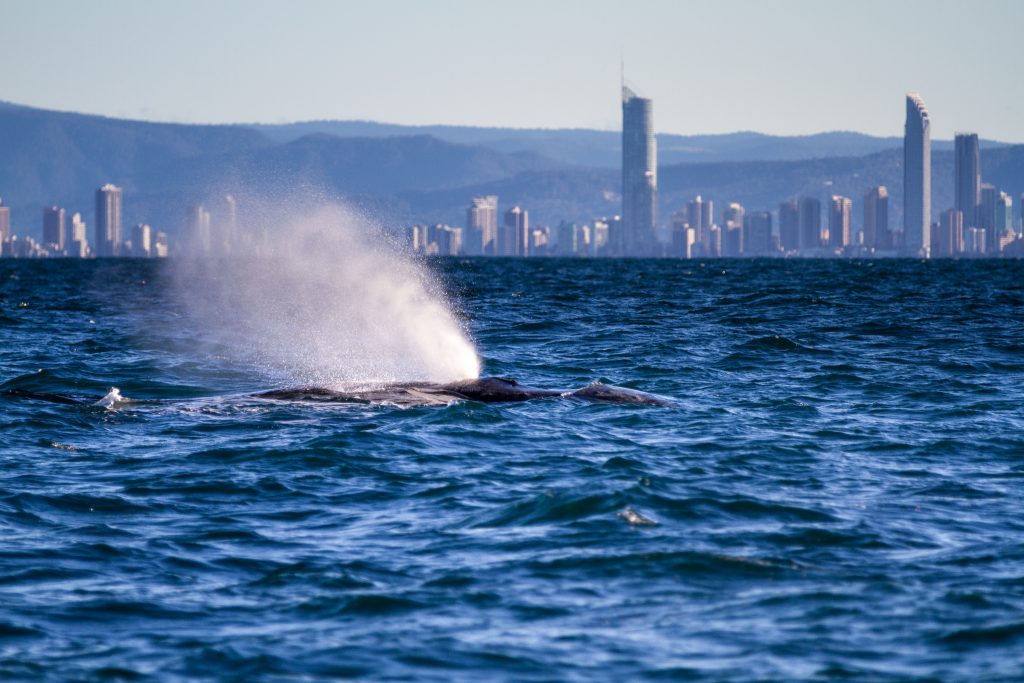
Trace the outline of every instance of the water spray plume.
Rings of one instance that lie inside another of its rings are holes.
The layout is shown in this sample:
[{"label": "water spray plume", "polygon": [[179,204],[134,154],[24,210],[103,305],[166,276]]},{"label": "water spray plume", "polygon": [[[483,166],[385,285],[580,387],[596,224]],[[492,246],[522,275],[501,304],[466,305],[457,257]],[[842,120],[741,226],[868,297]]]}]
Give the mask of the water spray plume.
[{"label": "water spray plume", "polygon": [[377,226],[349,207],[333,204],[306,211],[282,211],[279,204],[262,212],[261,224],[246,226],[243,254],[236,244],[232,254],[212,255],[194,247],[177,258],[177,286],[201,336],[243,361],[251,362],[277,380],[340,387],[410,381],[444,382],[478,377],[480,369],[477,352],[446,301],[441,287],[426,269],[407,255]]}]

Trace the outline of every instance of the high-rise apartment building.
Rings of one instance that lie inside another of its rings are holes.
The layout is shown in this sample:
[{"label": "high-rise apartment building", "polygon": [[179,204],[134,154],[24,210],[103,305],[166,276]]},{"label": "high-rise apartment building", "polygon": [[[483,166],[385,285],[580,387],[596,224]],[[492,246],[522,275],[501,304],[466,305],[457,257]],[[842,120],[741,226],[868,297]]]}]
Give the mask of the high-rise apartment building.
[{"label": "high-rise apartment building", "polygon": [[830,200],[829,219],[829,246],[834,249],[843,249],[851,244],[852,199],[837,195],[833,195]]},{"label": "high-rise apartment building", "polygon": [[1002,235],[1009,231],[1013,231],[1013,212],[1012,197],[1005,192],[1000,192],[996,200],[995,223],[995,231],[997,235]]},{"label": "high-rise apartment building", "polygon": [[907,254],[927,256],[930,249],[931,162],[930,119],[927,109],[920,94],[910,92],[906,97],[906,115],[904,145],[904,214],[903,249]]},{"label": "high-rise apartment building", "polygon": [[653,105],[650,99],[640,97],[627,86],[622,87],[622,194],[624,242],[625,255],[632,256],[655,255],[657,248],[656,230],[657,218],[657,173],[656,144],[653,121]]},{"label": "high-rise apartment building", "polygon": [[122,189],[109,183],[96,190],[95,198],[94,248],[98,257],[109,257],[118,255],[121,241],[122,211]]},{"label": "high-rise apartment building", "polygon": [[889,227],[888,204],[888,192],[886,186],[876,186],[867,191],[864,200],[863,243],[866,248],[882,250],[894,248]]},{"label": "high-rise apartment building", "polygon": [[516,206],[505,212],[503,226],[499,231],[500,239],[500,255],[507,256],[526,257],[529,253],[529,226],[528,211]]},{"label": "high-rise apartment building", "polygon": [[986,244],[991,251],[995,251],[998,244],[998,233],[996,226],[997,203],[999,198],[999,191],[993,185],[986,183],[981,183],[978,203],[976,207],[975,220],[973,227],[978,227],[986,232]]},{"label": "high-rise apartment building", "polygon": [[723,210],[721,227],[723,247],[721,255],[728,257],[740,257],[744,250],[744,241],[745,237],[743,231],[745,211],[744,207],[736,202],[732,202]]},{"label": "high-rise apartment building", "polygon": [[696,231],[690,227],[687,218],[686,212],[682,211],[673,212],[671,224],[671,241],[669,255],[675,258],[692,258],[692,254],[693,246],[696,240]]},{"label": "high-rise apartment building", "polygon": [[497,248],[497,225],[498,197],[491,195],[474,197],[471,205],[467,211],[467,231],[464,237],[463,248],[468,255],[495,255]]},{"label": "high-rise apartment building", "polygon": [[64,251],[66,242],[65,223],[65,209],[55,206],[43,208],[43,242],[48,248],[55,249],[59,254]]},{"label": "high-rise apartment building", "polygon": [[800,249],[807,252],[821,247],[821,201],[812,197],[802,197],[799,203],[799,221]]},{"label": "high-rise apartment building", "polygon": [[937,233],[933,238],[933,244],[932,257],[954,257],[964,251],[964,224],[962,212],[956,209],[950,209],[942,213]]},{"label": "high-rise apartment building", "polygon": [[566,257],[576,256],[580,250],[582,242],[579,226],[575,223],[562,220],[556,230],[556,243],[557,255]]},{"label": "high-rise apartment building", "polygon": [[982,227],[978,208],[981,203],[981,183],[980,150],[978,135],[973,133],[956,133],[955,141],[955,209],[961,211],[965,227]]},{"label": "high-rise apartment building", "polygon": [[426,232],[427,248],[426,253],[434,255],[445,256],[458,255],[462,253],[462,229],[453,227],[443,224],[436,224],[428,227]]},{"label": "high-rise apartment building", "polygon": [[[609,242],[610,225],[603,219],[595,219],[592,226],[592,238],[591,251],[593,256],[600,257],[606,256]],[[532,251],[527,253],[532,256]]]},{"label": "high-rise apartment building", "polygon": [[744,216],[742,254],[748,256],[756,256],[767,255],[773,253],[772,242],[772,217],[769,211],[755,211]]},{"label": "high-rise apartment building", "polygon": [[138,224],[132,227],[132,256],[147,258],[152,255],[152,228],[147,224]]},{"label": "high-rise apartment building", "polygon": [[779,235],[780,247],[784,253],[798,250],[800,246],[799,217],[799,203],[795,198],[779,204]]},{"label": "high-rise apartment building", "polygon": [[692,200],[688,201],[686,213],[689,226],[694,229],[697,242],[705,245],[708,241],[708,234],[713,223],[712,217],[714,209],[713,200],[705,200],[699,195]]},{"label": "high-rise apartment building", "polygon": [[86,224],[82,219],[80,213],[76,212],[71,216],[67,242],[67,247],[69,255],[76,258],[85,258],[88,254],[87,228]]}]

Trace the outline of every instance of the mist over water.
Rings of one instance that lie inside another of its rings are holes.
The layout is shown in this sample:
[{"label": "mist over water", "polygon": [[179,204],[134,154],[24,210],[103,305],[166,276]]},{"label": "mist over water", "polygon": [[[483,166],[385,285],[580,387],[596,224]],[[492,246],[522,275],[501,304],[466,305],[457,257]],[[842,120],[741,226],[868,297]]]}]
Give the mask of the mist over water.
[{"label": "mist over water", "polygon": [[197,343],[239,362],[249,363],[275,381],[338,387],[413,381],[443,382],[478,377],[480,368],[476,349],[454,314],[437,279],[407,254],[378,225],[348,206],[322,203],[316,207],[276,206],[253,212],[262,218],[244,225],[232,253],[210,253],[196,241],[175,262],[175,288],[195,329]]}]

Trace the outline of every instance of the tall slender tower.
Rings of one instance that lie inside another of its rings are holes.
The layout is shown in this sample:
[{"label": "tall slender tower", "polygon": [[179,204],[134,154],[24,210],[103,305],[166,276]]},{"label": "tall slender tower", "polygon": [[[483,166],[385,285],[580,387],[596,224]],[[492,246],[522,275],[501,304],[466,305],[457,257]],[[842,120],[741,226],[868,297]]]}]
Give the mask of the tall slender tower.
[{"label": "tall slender tower", "polygon": [[95,202],[95,247],[97,255],[103,257],[117,256],[121,241],[121,225],[122,189],[108,183],[96,191]]},{"label": "tall slender tower", "polygon": [[910,255],[928,257],[930,248],[931,163],[930,128],[930,118],[922,97],[917,93],[909,93],[906,97],[906,116],[904,146],[904,250]]},{"label": "tall slender tower", "polygon": [[971,133],[955,133],[955,209],[962,212],[965,228],[982,227],[979,222],[980,218],[978,208],[981,202],[981,179],[979,138],[977,134]]},{"label": "tall slender tower", "polygon": [[623,221],[625,255],[634,256],[654,255],[657,246],[655,230],[657,218],[657,177],[656,144],[653,123],[653,105],[651,100],[641,97],[623,84],[622,91],[623,126],[622,131],[622,183]]}]

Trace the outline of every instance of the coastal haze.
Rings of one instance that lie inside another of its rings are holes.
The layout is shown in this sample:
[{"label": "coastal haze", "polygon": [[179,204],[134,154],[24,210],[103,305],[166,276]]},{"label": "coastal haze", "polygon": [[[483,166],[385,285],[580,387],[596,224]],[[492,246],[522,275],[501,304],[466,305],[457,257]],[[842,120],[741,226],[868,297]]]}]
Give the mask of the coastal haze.
[{"label": "coastal haze", "polygon": [[[0,107],[0,138],[11,162],[0,167],[0,198],[10,210],[11,232],[42,240],[43,209],[52,205],[65,209],[68,221],[78,211],[92,231],[96,189],[109,182],[124,189],[122,225],[128,240],[131,226],[144,223],[176,240],[187,232],[189,208],[201,204],[214,214],[228,193],[272,199],[315,188],[321,195],[362,205],[398,234],[416,223],[465,227],[467,208],[474,196],[497,195],[504,210],[518,205],[528,210],[532,222],[555,233],[562,220],[582,226],[622,212],[622,136],[621,132],[388,126],[368,123],[325,122],[274,126],[205,126],[129,121],[8,105]],[[826,204],[833,193],[853,198],[852,219],[856,233],[863,226],[863,195],[873,185],[888,188],[891,226],[902,226],[903,138],[877,138],[853,133],[829,133],[791,138],[749,133],[710,136],[657,135],[659,239],[670,243],[671,215],[699,195],[723,209],[735,201],[750,211],[772,211],[775,233],[779,232],[778,204],[792,197],[813,196]],[[986,178],[1016,200],[1024,190],[1024,146],[980,139],[981,162]],[[931,215],[936,216],[954,205],[955,158],[952,140],[933,140]],[[903,121],[899,99],[892,106],[894,122]],[[1014,201],[1014,225],[1019,231],[1020,201]],[[250,216],[244,204],[237,211]]]}]

